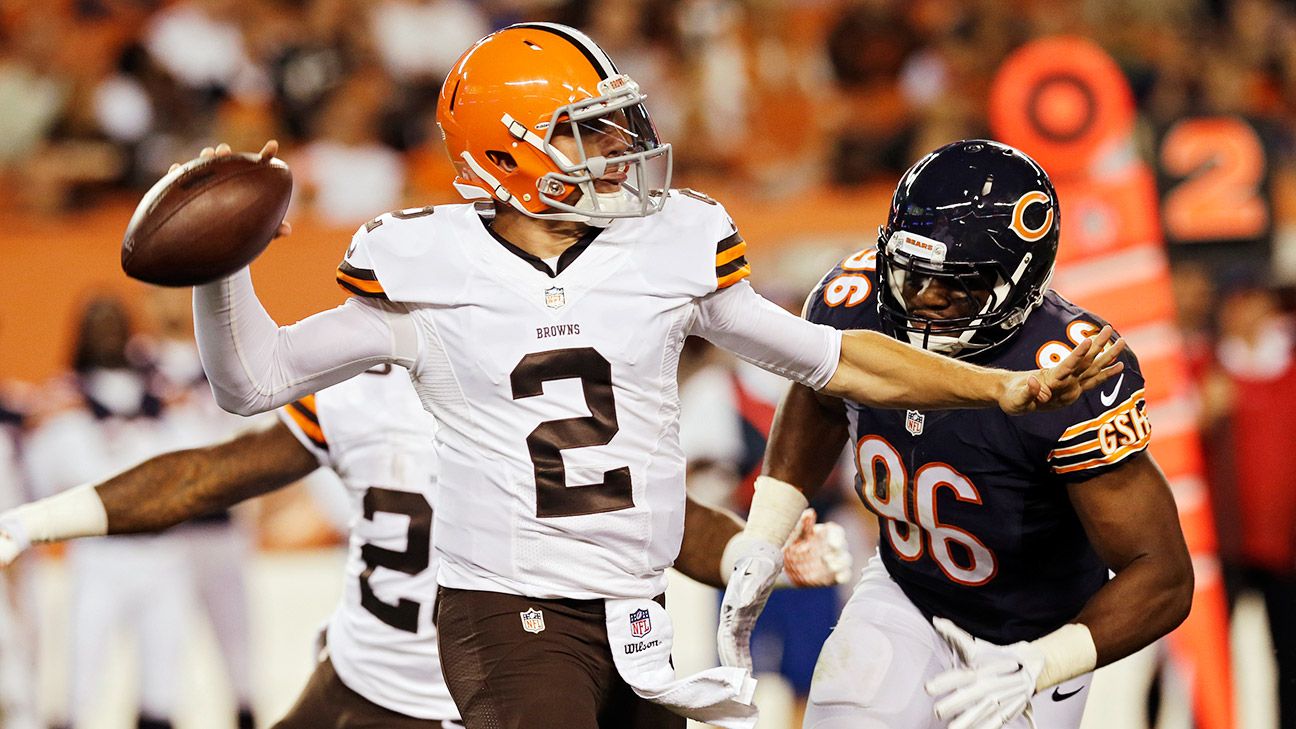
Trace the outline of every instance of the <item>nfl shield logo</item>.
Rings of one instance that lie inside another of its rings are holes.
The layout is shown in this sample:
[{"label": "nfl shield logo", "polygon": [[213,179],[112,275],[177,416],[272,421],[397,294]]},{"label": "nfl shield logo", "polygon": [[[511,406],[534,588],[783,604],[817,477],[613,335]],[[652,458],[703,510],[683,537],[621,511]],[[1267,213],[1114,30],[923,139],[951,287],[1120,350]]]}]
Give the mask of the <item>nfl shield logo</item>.
[{"label": "nfl shield logo", "polygon": [[632,637],[641,638],[648,634],[652,628],[648,609],[640,609],[632,612],[629,617]]},{"label": "nfl shield logo", "polygon": [[520,614],[523,627],[526,632],[537,634],[545,630],[544,620],[542,611],[532,608],[522,612]]},{"label": "nfl shield logo", "polygon": [[923,431],[925,416],[920,412],[913,410],[907,410],[906,415],[906,428],[911,435],[916,436],[920,435]]},{"label": "nfl shield logo", "polygon": [[565,294],[563,288],[554,286],[545,290],[545,302],[546,306],[552,309],[560,308],[565,305]]}]

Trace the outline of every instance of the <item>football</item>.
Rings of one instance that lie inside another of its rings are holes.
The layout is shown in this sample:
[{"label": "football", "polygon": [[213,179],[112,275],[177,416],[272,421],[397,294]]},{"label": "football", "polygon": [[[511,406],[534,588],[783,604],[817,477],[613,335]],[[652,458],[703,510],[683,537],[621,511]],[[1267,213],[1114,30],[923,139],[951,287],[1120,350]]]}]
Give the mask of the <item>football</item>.
[{"label": "football", "polygon": [[283,220],[291,197],[292,179],[288,166],[277,158],[262,160],[257,154],[233,154],[193,160],[167,174],[145,194],[130,220],[122,242],[121,265],[128,277],[163,286],[192,286],[220,279],[246,266],[265,249]]}]

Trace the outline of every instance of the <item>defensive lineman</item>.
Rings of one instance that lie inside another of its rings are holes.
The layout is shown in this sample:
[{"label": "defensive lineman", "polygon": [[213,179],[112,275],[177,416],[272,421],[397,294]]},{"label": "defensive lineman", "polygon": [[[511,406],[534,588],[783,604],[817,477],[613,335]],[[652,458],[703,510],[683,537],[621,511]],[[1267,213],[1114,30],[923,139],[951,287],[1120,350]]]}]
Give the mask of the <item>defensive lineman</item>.
[{"label": "defensive lineman", "polygon": [[[883,541],[821,654],[811,691],[806,728],[993,729],[1003,726],[1075,729],[1083,712],[1091,670],[1136,651],[1174,628],[1188,614],[1194,578],[1168,484],[1146,449],[1151,435],[1138,361],[1128,352],[1121,377],[1066,408],[1012,419],[987,411],[882,410],[793,386],[781,407],[768,450],[766,487],[813,492],[848,436],[856,447],[859,495],[878,519]],[[876,248],[860,251],[830,271],[807,301],[806,318],[842,329],[864,328],[891,334],[907,344],[998,367],[1047,366],[1105,323],[1049,289],[1061,223],[1057,198],[1046,173],[1024,153],[996,142],[973,140],[948,145],[923,158],[902,177]]]}]

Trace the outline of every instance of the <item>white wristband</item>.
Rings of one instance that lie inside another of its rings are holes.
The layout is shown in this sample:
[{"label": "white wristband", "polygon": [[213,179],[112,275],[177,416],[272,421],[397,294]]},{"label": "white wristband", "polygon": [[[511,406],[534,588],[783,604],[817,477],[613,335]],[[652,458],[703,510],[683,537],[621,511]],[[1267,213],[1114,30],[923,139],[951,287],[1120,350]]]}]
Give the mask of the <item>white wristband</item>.
[{"label": "white wristband", "polygon": [[44,499],[15,508],[8,515],[18,520],[26,531],[27,537],[32,544],[56,542],[72,538],[102,536],[108,532],[108,521],[104,505],[93,484],[84,484]]},{"label": "white wristband", "polygon": [[1038,692],[1094,670],[1097,658],[1096,649],[1090,630],[1084,624],[1072,623],[1063,626],[1055,631],[1032,642],[1044,657],[1044,665],[1035,684]]}]

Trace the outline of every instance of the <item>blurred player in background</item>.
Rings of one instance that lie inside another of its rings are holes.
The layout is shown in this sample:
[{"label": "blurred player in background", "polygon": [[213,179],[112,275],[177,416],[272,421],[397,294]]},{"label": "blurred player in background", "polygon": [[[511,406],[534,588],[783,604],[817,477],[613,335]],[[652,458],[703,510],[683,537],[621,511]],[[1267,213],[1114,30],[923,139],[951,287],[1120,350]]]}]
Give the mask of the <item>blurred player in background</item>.
[{"label": "blurred player in background", "polygon": [[[521,23],[484,38],[465,53],[443,86],[437,115],[457,170],[456,186],[467,198],[493,201],[486,212],[468,204],[395,211],[358,230],[338,271],[338,281],[355,296],[342,306],[281,329],[260,306],[247,271],[195,289],[195,311],[204,365],[221,406],[244,415],[271,409],[386,362],[411,369],[420,396],[442,426],[437,448],[447,488],[436,513],[441,594],[437,618],[452,692],[469,726],[678,726],[678,713],[704,719],[749,715],[749,683],[737,670],[675,680],[665,636],[643,641],[652,624],[669,625],[658,601],[684,525],[683,462],[677,439],[676,363],[684,337],[696,333],[790,379],[880,405],[991,406],[1019,413],[1066,403],[1120,369],[1092,348],[1110,334],[1084,342],[1062,366],[1029,374],[985,370],[921,352],[874,333],[850,334],[805,323],[759,297],[746,281],[745,244],[720,204],[695,192],[669,190],[670,146],[660,143],[643,105],[644,95],[587,36],[563,25]],[[744,577],[773,583],[784,544],[806,505],[797,493],[756,498],[747,535],[729,550],[736,565],[760,557],[763,568]],[[549,631],[543,644],[528,638],[544,623]],[[559,696],[549,688],[556,682],[571,687]]]},{"label": "blurred player in background", "polygon": [[[93,717],[112,639],[119,629],[128,625],[139,655],[140,678],[139,725],[142,729],[160,729],[171,726],[190,594],[185,555],[179,542],[168,536],[86,540],[67,550],[73,585],[70,634],[72,643],[70,717],[74,726],[84,726]],[[86,303],[78,321],[70,374],[53,385],[44,398],[66,405],[62,410],[45,417],[27,440],[24,456],[36,493],[54,494],[118,471],[168,448],[163,399],[153,387],[147,366],[128,350],[135,328],[121,300],[101,296]]]},{"label": "blurred player in background", "polygon": [[1296,729],[1296,489],[1292,486],[1296,467],[1296,416],[1286,404],[1296,401],[1296,334],[1290,313],[1284,310],[1280,297],[1261,271],[1237,270],[1226,276],[1218,306],[1219,331],[1214,365],[1225,395],[1217,405],[1209,446],[1217,464],[1215,488],[1224,496],[1220,513],[1231,516],[1221,538],[1226,583],[1231,603],[1247,592],[1256,592],[1263,599],[1277,674],[1278,714],[1280,729]]},{"label": "blurred player in background", "polygon": [[[36,706],[35,667],[31,652],[35,627],[24,609],[26,593],[21,574],[14,570],[0,576],[0,725],[8,729],[36,729],[41,726]],[[17,392],[11,392],[8,383],[0,382],[0,511],[13,508],[27,499],[19,459],[20,435],[27,418],[24,400]]]},{"label": "blurred player in background", "polygon": [[[245,577],[251,545],[250,536],[226,509],[199,515],[167,533],[184,552],[198,605],[209,621],[235,698],[238,729],[253,729],[254,723],[247,591]],[[225,412],[215,404],[194,343],[191,300],[184,290],[154,287],[149,290],[148,306],[153,322],[151,336],[140,342],[153,373],[153,384],[166,400],[164,420],[168,435],[167,449],[191,448],[231,436],[239,427],[247,428],[245,420]]]},{"label": "blurred player in background", "polygon": [[[99,535],[157,531],[287,485],[323,466],[333,469],[346,485],[352,512],[345,594],[323,633],[319,664],[294,708],[275,726],[279,729],[349,728],[371,726],[419,729],[457,726],[458,714],[441,673],[432,616],[436,584],[436,560],[431,548],[432,517],[438,488],[433,418],[423,410],[405,372],[386,365],[282,408],[278,423],[246,433],[222,444],[161,455],[113,478],[0,514],[0,567],[12,561],[28,544]],[[675,566],[688,576],[712,586],[723,586],[720,558],[726,543],[741,531],[741,523],[728,514],[688,502],[683,548]],[[840,582],[849,557],[826,537],[832,532],[824,525],[812,528],[812,512],[786,548],[794,586],[821,586]]]},{"label": "blurred player in background", "polygon": [[[793,386],[780,409],[770,443],[766,477],[815,492],[848,438],[855,444],[861,499],[877,514],[883,534],[880,558],[871,562],[819,659],[805,723],[809,729],[950,727],[960,729],[1036,726],[1063,729],[1079,726],[1092,669],[1119,659],[1163,636],[1186,618],[1192,598],[1192,569],[1167,481],[1146,450],[1151,435],[1137,360],[1126,352],[1121,377],[1064,409],[1012,418],[974,411],[879,410]],[[1050,290],[1061,214],[1051,182],[1036,162],[1011,147],[977,139],[947,145],[920,160],[901,179],[877,247],[852,255],[827,274],[807,301],[806,318],[832,326],[883,331],[917,348],[1000,367],[1048,366],[1105,323]]]}]

